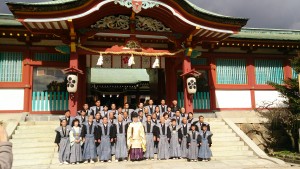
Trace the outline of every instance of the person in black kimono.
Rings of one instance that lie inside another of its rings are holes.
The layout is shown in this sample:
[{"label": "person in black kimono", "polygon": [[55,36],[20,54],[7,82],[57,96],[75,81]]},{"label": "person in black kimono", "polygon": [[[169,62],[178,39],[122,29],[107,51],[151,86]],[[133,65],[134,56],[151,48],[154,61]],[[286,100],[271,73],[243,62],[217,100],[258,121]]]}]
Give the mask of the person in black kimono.
[{"label": "person in black kimono", "polygon": [[122,161],[127,161],[128,159],[127,160],[128,155],[127,150],[127,141],[126,143],[128,125],[131,123],[127,123],[123,122],[123,118],[121,114],[119,117],[118,115],[118,121],[114,124],[113,125],[114,130],[113,134],[114,142],[116,146],[115,147],[115,158],[116,162]]},{"label": "person in black kimono", "polygon": [[80,115],[75,118],[78,119],[80,123],[81,127],[82,125],[83,124],[88,121],[87,120],[86,112],[82,110],[80,111]]},{"label": "person in black kimono", "polygon": [[158,160],[165,160],[169,159],[170,156],[169,147],[171,135],[171,132],[169,126],[165,124],[165,120],[163,117],[160,119],[160,123],[156,125],[154,132],[154,136],[155,136],[157,141],[159,142],[158,145],[158,151],[157,156]]},{"label": "person in black kimono", "polygon": [[64,117],[61,117],[60,120],[60,125],[62,120],[66,120],[67,121],[67,125],[71,126],[72,125],[73,117],[71,117],[71,115],[70,110],[66,110],[65,113]]},{"label": "person in black kimono", "polygon": [[209,123],[205,122],[204,123],[204,118],[201,114],[199,117],[199,120],[193,123],[196,125],[196,129],[199,133],[202,129],[203,131],[203,125],[205,124],[207,128],[207,131],[210,131],[210,127]]},{"label": "person in black kimono", "polygon": [[96,100],[95,105],[95,106],[90,107],[91,112],[92,110],[91,114],[94,116],[97,112],[101,112],[103,109],[103,107],[101,105],[101,101],[100,100]]},{"label": "person in black kimono", "polygon": [[64,119],[61,121],[61,125],[54,131],[56,131],[56,135],[55,142],[58,146],[59,158],[60,165],[65,164],[69,164],[70,156],[70,149],[71,151],[70,145],[69,134],[71,130],[71,126],[67,125],[67,123],[66,119]]},{"label": "person in black kimono", "polygon": [[176,112],[176,111],[180,110],[180,108],[177,104],[177,100],[173,100],[172,103],[172,107],[171,105],[172,111],[172,112]]},{"label": "person in black kimono", "polygon": [[109,124],[108,121],[107,117],[103,117],[102,122],[102,123],[99,128],[98,133],[98,143],[100,143],[100,144],[97,148],[97,153],[99,157],[100,162],[111,162],[111,144],[113,141],[115,136],[116,136],[113,125]]},{"label": "person in black kimono", "polygon": [[97,156],[96,149],[96,143],[99,137],[99,135],[97,135],[98,131],[98,127],[97,126],[94,122],[93,120],[94,116],[93,115],[89,115],[91,116],[88,116],[88,122],[85,122],[82,126],[81,136],[83,139],[84,144],[83,149],[83,159],[86,161],[83,163],[88,163],[89,160],[91,164],[92,163],[93,163]]},{"label": "person in black kimono", "polygon": [[[86,102],[83,106],[82,112],[83,111],[85,111],[87,116],[91,114],[92,114],[92,112],[89,108],[88,104]],[[77,113],[77,115],[80,115],[81,111],[80,109]]]},{"label": "person in black kimono", "polygon": [[149,105],[147,107],[149,111],[149,115],[150,114],[154,113],[155,109],[156,106],[152,104],[154,103],[152,99],[149,100]]}]

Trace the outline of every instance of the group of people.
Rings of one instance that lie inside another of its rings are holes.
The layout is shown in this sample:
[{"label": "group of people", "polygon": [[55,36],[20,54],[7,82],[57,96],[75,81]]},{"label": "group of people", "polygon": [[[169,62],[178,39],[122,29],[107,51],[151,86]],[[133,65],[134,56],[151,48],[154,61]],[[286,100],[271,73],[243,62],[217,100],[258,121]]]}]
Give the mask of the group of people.
[{"label": "group of people", "polygon": [[165,100],[161,100],[161,105],[154,105],[152,100],[150,99],[147,106],[140,102],[136,109],[130,109],[129,104],[125,103],[123,107],[117,108],[115,104],[111,104],[109,109],[108,105],[101,106],[100,100],[95,101],[95,105],[89,108],[88,104],[84,104],[82,110],[78,111],[76,117],[71,117],[69,110],[65,112],[65,116],[60,119],[60,126],[55,130],[57,134],[55,140],[59,147],[59,160],[60,164],[65,164],[94,163],[95,161],[106,162],[111,162],[114,154],[116,162],[129,160],[133,161],[148,160],[154,160],[154,154],[157,154],[157,160],[178,159],[184,158],[190,161],[208,161],[212,155],[210,148],[212,144],[210,128],[210,125],[204,121],[204,117],[200,115],[198,119],[194,118],[192,112],[186,113],[184,108],[179,108],[175,99],[172,106],[166,106]]}]

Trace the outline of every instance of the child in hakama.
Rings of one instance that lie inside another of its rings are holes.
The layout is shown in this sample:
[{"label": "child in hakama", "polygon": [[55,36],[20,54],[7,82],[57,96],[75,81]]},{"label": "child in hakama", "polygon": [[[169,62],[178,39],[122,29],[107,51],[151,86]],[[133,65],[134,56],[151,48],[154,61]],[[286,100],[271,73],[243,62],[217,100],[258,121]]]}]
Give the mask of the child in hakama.
[{"label": "child in hakama", "polygon": [[123,122],[123,118],[122,115],[119,115],[118,118],[118,122],[114,124],[114,130],[116,134],[116,136],[114,136],[115,140],[116,144],[115,142],[116,147],[115,154],[115,160],[116,162],[121,161],[127,161],[128,154],[127,153],[126,135],[128,126],[128,123]]},{"label": "child in hakama", "polygon": [[190,130],[190,125],[191,124],[187,123],[187,118],[184,117],[182,120],[181,129],[182,134],[181,147],[181,157],[185,159],[187,158],[188,151],[187,144],[188,146],[187,141],[188,134]]},{"label": "child in hakama", "polygon": [[205,124],[202,125],[203,130],[199,132],[200,134],[200,140],[201,138],[200,145],[199,153],[198,157],[204,161],[206,162],[211,158],[212,154],[212,153],[210,149],[212,142],[211,138],[213,134],[209,131],[207,129],[207,125]]},{"label": "child in hakama", "polygon": [[155,129],[155,125],[156,124],[152,123],[151,119],[151,115],[147,115],[146,120],[143,125],[144,127],[146,138],[146,150],[144,154],[144,158],[147,160],[152,159],[150,160],[154,160],[154,143],[155,137],[153,133]]},{"label": "child in hakama", "polygon": [[181,147],[180,145],[182,137],[182,133],[179,125],[176,125],[176,120],[174,119],[171,120],[171,125],[169,127],[171,132],[170,147],[170,158],[175,159],[181,158]]},{"label": "child in hakama", "polygon": [[56,134],[55,143],[57,143],[59,147],[59,159],[60,165],[65,164],[69,164],[70,156],[70,144],[69,135],[71,128],[71,127],[67,125],[67,120],[65,119],[64,118],[61,122],[61,126],[56,129]]},{"label": "child in hakama", "polygon": [[98,132],[100,137],[99,137],[98,141],[100,144],[97,148],[97,152],[100,162],[111,162],[111,142],[113,142],[113,135],[114,135],[113,131],[113,127],[109,124],[108,123],[108,119],[107,117],[103,117],[103,124],[100,125],[99,130]]},{"label": "child in hakama", "polygon": [[157,138],[158,144],[158,152],[157,156],[158,160],[165,160],[169,159],[170,156],[169,151],[169,142],[171,137],[170,128],[165,123],[165,119],[162,117],[159,124],[156,125],[155,130],[155,137]]},{"label": "child in hakama", "polygon": [[96,151],[96,147],[95,142],[96,142],[98,137],[97,134],[97,127],[95,123],[93,121],[94,116],[93,115],[89,115],[88,118],[88,122],[83,125],[82,128],[81,137],[82,137],[84,141],[83,158],[85,164],[89,162],[88,161],[89,159],[90,163],[94,163],[94,161],[92,160],[96,159],[97,156]]},{"label": "child in hakama", "polygon": [[196,127],[195,124],[192,124],[191,126],[191,130],[188,134],[187,141],[188,152],[187,155],[188,161],[193,162],[193,161],[196,162],[198,158],[198,153],[200,141],[200,137],[199,132],[196,131]]},{"label": "child in hakama", "polygon": [[82,146],[81,130],[78,119],[76,119],[71,123],[73,123],[72,126],[73,126],[70,132],[70,138],[71,150],[70,159],[70,163],[75,164],[75,163],[78,164],[82,161],[82,153],[81,144]]}]

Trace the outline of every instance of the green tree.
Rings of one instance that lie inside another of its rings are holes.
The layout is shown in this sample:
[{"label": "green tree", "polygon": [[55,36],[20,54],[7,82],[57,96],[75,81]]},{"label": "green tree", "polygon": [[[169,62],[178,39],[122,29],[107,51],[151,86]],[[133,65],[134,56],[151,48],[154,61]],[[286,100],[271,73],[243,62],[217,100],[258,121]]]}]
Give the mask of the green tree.
[{"label": "green tree", "polygon": [[[297,78],[289,78],[285,80],[284,79],[283,84],[279,84],[272,82],[268,82],[268,84],[274,87],[277,91],[281,93],[281,94],[285,99],[284,103],[287,107],[282,108],[282,107],[277,109],[277,110],[267,108],[268,111],[264,112],[261,111],[259,112],[262,116],[267,118],[270,122],[274,123],[274,122],[285,130],[287,135],[290,137],[291,143],[292,148],[295,150],[297,149],[297,145],[295,140],[297,140],[299,136],[298,135],[299,122],[300,112],[300,102],[299,87],[299,83]],[[300,53],[299,56],[293,58],[291,61],[294,70],[298,75],[300,72]]]},{"label": "green tree", "polygon": [[[285,99],[284,103],[287,107],[283,107],[279,105],[274,105],[276,102],[266,103],[258,109],[256,110],[260,115],[262,117],[268,120],[269,124],[265,125],[268,130],[271,137],[269,142],[267,142],[271,149],[276,148],[281,145],[277,144],[280,139],[280,135],[276,135],[276,131],[281,130],[285,133],[280,134],[285,135],[289,137],[290,143],[285,143],[291,145],[285,145],[286,148],[290,148],[294,151],[297,151],[298,144],[296,144],[299,137],[298,130],[300,126],[300,102],[299,87],[299,83],[297,78],[288,78],[283,81],[283,84],[279,84],[272,82],[268,82],[268,84],[274,87]],[[292,65],[294,70],[298,73],[300,73],[300,55],[291,60]]]}]

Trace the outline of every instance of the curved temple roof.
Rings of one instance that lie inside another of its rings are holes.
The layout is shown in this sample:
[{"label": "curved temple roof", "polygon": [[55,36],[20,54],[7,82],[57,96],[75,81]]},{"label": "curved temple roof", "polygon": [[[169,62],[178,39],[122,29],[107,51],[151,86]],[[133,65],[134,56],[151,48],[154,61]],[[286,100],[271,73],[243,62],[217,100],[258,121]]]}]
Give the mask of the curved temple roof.
[{"label": "curved temple roof", "polygon": [[[54,1],[42,2],[33,3],[19,2],[8,2],[6,3],[11,11],[13,12],[11,13],[24,12],[44,12],[61,11],[79,7],[94,0],[52,0]],[[248,20],[247,18],[239,18],[228,16],[226,16],[207,11],[193,4],[187,0],[172,0],[174,2],[190,14],[196,17],[204,19],[209,21],[239,26],[241,27],[245,26]],[[167,3],[171,0],[160,0],[159,2],[162,2]],[[149,0],[152,1],[157,1],[155,0]]]}]

